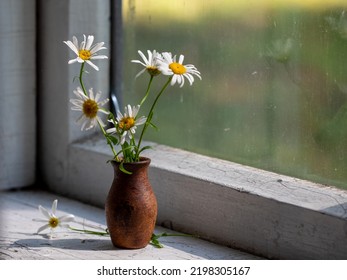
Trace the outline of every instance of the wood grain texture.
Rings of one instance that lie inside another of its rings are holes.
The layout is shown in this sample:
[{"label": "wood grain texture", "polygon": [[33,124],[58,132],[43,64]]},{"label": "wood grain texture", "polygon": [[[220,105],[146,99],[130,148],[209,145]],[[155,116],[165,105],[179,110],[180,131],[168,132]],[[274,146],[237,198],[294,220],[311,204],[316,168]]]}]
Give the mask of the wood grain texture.
[{"label": "wood grain texture", "polygon": [[[20,192],[0,192],[0,259],[6,259],[43,260],[47,259],[64,260],[84,260],[121,259],[128,260],[155,259],[159,260],[190,259],[260,259],[255,256],[195,238],[189,237],[164,237],[160,240],[165,248],[159,249],[149,245],[143,249],[135,250],[124,250],[118,249],[113,246],[109,237],[103,237],[74,232],[64,229],[57,230],[53,239],[47,238],[46,232],[36,234],[37,229],[43,224],[36,222],[31,219],[43,218],[38,210],[38,204],[49,210],[54,199],[58,199],[58,208],[57,215],[72,214],[76,215],[76,220],[97,226],[105,226],[105,215],[103,209],[97,208],[53,194],[39,191],[22,191]],[[158,226],[155,230],[156,233],[173,232]],[[70,224],[75,227],[80,227],[80,225]]]},{"label": "wood grain texture", "polygon": [[[158,201],[158,224],[175,230],[197,234],[210,241],[246,251],[269,258],[282,259],[347,259],[347,192],[330,186],[326,186],[299,179],[204,156],[160,145],[153,144],[153,149],[146,151],[145,155],[152,159],[149,176]],[[104,163],[111,156],[102,139],[91,139],[71,146],[70,158],[74,172],[70,173],[70,182],[74,187],[69,188],[69,194],[91,203],[100,204],[103,200],[111,181],[112,173],[109,167]],[[85,170],[94,170],[99,175],[97,180],[92,176],[84,177]],[[82,192],[78,185],[80,181],[89,192]]]},{"label": "wood grain texture", "polygon": [[9,188],[27,186],[33,184],[35,177],[36,130],[36,68],[35,61],[36,57],[35,48],[36,21],[35,16],[35,0],[2,0],[0,3],[0,118],[0,190]]},{"label": "wood grain texture", "polygon": [[[94,134],[97,130],[81,131],[81,126],[75,123],[81,113],[71,110],[70,98],[74,96],[73,92],[79,85],[78,80],[73,78],[79,75],[81,64],[77,63],[68,65],[68,61],[74,57],[73,53],[62,41],[71,40],[74,35],[79,41],[83,40],[83,35],[95,35],[95,42],[104,42],[107,49],[99,53],[109,57],[110,39],[110,0],[62,0],[60,1],[40,1],[40,8],[41,14],[39,28],[40,32],[39,49],[41,50],[39,63],[40,75],[40,105],[39,112],[40,116],[38,133],[40,150],[38,154],[39,162],[44,181],[57,191],[61,190],[63,186],[69,188],[69,172],[73,172],[70,167],[68,145],[75,141]],[[84,83],[88,91],[92,87],[95,93],[101,91],[103,100],[109,93],[109,59],[95,61],[100,70],[96,71],[87,64],[85,68]]]}]

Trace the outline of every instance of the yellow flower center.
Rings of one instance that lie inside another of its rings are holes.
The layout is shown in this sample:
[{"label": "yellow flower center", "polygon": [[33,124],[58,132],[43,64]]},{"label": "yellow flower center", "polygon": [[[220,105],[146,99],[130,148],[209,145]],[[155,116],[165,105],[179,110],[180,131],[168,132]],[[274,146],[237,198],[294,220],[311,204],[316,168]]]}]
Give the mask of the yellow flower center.
[{"label": "yellow flower center", "polygon": [[135,124],[135,119],[132,117],[126,117],[122,118],[119,122],[119,128],[126,130],[128,130],[134,126]]},{"label": "yellow flower center", "polygon": [[149,66],[148,65],[147,70],[151,76],[156,76],[160,74],[161,72],[157,67],[153,66]]},{"label": "yellow flower center", "polygon": [[186,68],[181,64],[174,62],[170,64],[169,67],[173,72],[175,74],[181,75],[185,73],[186,73]]},{"label": "yellow flower center", "polygon": [[52,228],[56,228],[58,226],[59,222],[58,218],[54,217],[51,217],[49,221],[49,226]]},{"label": "yellow flower center", "polygon": [[83,104],[83,112],[85,116],[91,119],[95,118],[97,114],[99,108],[97,102],[91,99],[87,99]]},{"label": "yellow flower center", "polygon": [[80,50],[79,53],[79,57],[84,60],[89,60],[91,56],[91,52],[88,50],[82,49],[84,50]]}]

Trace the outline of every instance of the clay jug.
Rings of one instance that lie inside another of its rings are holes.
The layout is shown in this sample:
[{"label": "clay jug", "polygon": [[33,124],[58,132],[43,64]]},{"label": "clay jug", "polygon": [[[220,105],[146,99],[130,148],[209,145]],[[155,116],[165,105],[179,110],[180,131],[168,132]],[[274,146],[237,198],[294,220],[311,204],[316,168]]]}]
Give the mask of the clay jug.
[{"label": "clay jug", "polygon": [[148,168],[150,164],[150,158],[143,158],[138,162],[123,164],[124,169],[132,173],[128,175],[119,169],[120,162],[111,161],[114,171],[114,179],[108,194],[105,205],[106,219],[108,229],[112,242],[115,247],[130,249],[137,249],[142,248],[148,245],[154,231],[157,215],[157,201],[148,178]]}]

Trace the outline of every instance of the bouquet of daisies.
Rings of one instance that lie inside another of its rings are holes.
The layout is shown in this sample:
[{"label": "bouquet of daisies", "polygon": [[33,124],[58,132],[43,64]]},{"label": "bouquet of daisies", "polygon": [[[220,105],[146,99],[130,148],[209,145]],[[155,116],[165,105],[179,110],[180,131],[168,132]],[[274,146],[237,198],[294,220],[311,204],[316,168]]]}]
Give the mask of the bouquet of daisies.
[{"label": "bouquet of daisies", "polygon": [[[106,99],[101,99],[101,92],[96,92],[91,88],[87,90],[84,85],[83,78],[85,65],[87,64],[97,71],[100,69],[93,63],[93,60],[104,59],[108,57],[97,53],[105,48],[103,42],[93,44],[95,37],[91,35],[87,36],[83,35],[83,40],[80,44],[74,35],[72,41],[63,41],[74,53],[76,57],[68,61],[69,65],[76,62],[81,64],[79,75],[79,85],[74,91],[76,98],[70,100],[73,110],[82,112],[76,122],[81,123],[81,130],[88,130],[98,126],[103,134],[108,144],[111,149],[115,160],[121,162],[120,168],[122,169],[122,163],[135,162],[140,161],[140,155],[148,146],[143,147],[141,146],[144,135],[148,127],[152,125],[152,120],[155,108],[160,97],[169,85],[173,86],[176,84],[183,88],[186,79],[192,86],[195,76],[201,79],[201,74],[193,64],[183,64],[184,56],[180,55],[177,60],[177,56],[167,52],[160,53],[155,50],[151,51],[147,50],[147,57],[139,49],[138,53],[142,60],[132,60],[131,62],[142,65],[143,69],[137,74],[135,79],[145,72],[149,73],[149,81],[144,95],[140,103],[134,106],[130,105],[125,106],[124,112],[117,111],[115,115],[103,106],[110,100]],[[149,111],[146,115],[140,116],[141,107],[149,96],[152,83],[155,78],[161,75],[169,77],[161,89],[157,94]],[[106,124],[102,119],[101,114],[107,115],[107,119],[111,127],[105,130]],[[139,126],[143,126],[139,138],[135,140],[135,134]]]}]

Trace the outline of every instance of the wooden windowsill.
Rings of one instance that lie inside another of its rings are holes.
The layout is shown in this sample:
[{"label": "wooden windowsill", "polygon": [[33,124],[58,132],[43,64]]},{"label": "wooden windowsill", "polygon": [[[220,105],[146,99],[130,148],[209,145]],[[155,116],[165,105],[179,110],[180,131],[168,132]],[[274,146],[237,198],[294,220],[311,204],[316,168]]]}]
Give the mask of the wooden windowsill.
[{"label": "wooden windowsill", "polygon": [[[137,250],[124,250],[113,247],[109,237],[79,233],[65,229],[58,229],[52,239],[48,238],[47,231],[42,234],[36,234],[37,229],[43,224],[32,219],[44,218],[38,210],[38,204],[50,210],[53,200],[58,199],[57,216],[73,213],[78,221],[96,225],[105,225],[104,210],[57,195],[39,190],[23,190],[21,191],[9,191],[0,193],[1,226],[0,231],[0,259],[29,260],[43,260],[47,259],[60,260],[83,260],[120,259],[124,260],[139,259],[175,260],[194,259],[236,259],[240,260],[259,259],[258,257],[236,250],[218,245],[194,237],[163,237],[159,240],[165,247],[160,249],[150,245],[145,248]],[[158,226],[155,233],[172,233],[172,231]],[[81,229],[81,225],[70,224]]]},{"label": "wooden windowsill", "polygon": [[[347,195],[346,191],[300,179],[262,170],[153,143],[148,143],[153,148],[143,153],[152,160],[149,172],[149,177],[158,201],[158,224],[180,232],[197,234],[206,240],[225,246],[235,248],[271,259],[346,259],[347,253],[346,231],[347,211]],[[111,169],[106,163],[111,156],[103,138],[95,137],[76,142],[69,146],[69,159],[64,168],[51,168],[46,176],[50,190],[102,208],[113,176]],[[61,167],[60,161],[54,161],[51,166]]]}]

